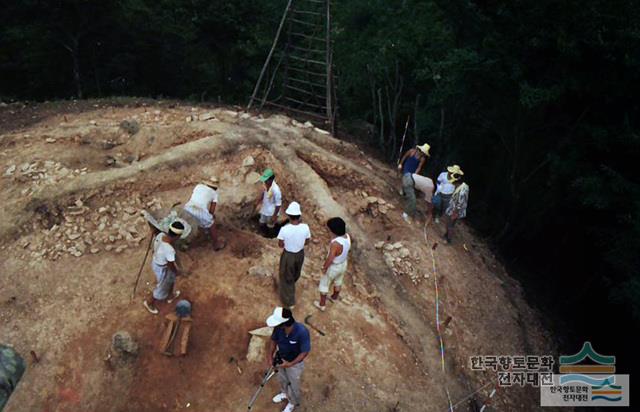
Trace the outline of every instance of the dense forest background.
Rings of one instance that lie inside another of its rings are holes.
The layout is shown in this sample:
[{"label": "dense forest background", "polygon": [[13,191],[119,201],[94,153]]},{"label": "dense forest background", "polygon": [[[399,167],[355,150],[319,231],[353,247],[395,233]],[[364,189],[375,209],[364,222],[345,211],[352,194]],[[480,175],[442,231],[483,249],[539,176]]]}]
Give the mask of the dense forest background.
[{"label": "dense forest background", "polygon": [[[546,314],[566,353],[577,349],[583,340],[592,340],[598,351],[631,360],[632,343],[626,333],[640,326],[640,139],[638,135],[640,78],[640,2],[629,0],[513,0],[506,2],[479,0],[352,0],[333,4],[335,69],[339,76],[337,92],[341,130],[353,132],[383,153],[397,153],[407,115],[411,117],[408,143],[430,142],[433,154],[426,173],[432,176],[449,163],[461,164],[471,187],[469,223],[494,245],[515,275],[522,279],[531,302]],[[0,12],[0,100],[25,99],[36,100],[131,95],[246,104],[270,45],[286,1],[156,0],[16,0],[3,2]],[[628,372],[631,364],[619,361],[619,370]]]}]

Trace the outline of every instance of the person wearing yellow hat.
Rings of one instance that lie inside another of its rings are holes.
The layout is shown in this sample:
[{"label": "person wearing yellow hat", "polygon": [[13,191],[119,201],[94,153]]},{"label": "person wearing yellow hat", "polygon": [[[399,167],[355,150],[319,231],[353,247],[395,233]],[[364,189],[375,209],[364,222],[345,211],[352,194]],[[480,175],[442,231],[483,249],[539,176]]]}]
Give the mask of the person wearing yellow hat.
[{"label": "person wearing yellow hat", "polygon": [[399,161],[397,166],[402,175],[402,192],[405,197],[405,207],[402,216],[404,220],[410,223],[411,219],[415,214],[416,210],[416,206],[415,183],[413,175],[420,175],[421,170],[423,169],[429,156],[430,145],[426,143],[417,146],[406,151]]},{"label": "person wearing yellow hat", "polygon": [[210,236],[214,246],[214,250],[220,250],[224,248],[226,244],[224,241],[219,239],[215,222],[215,213],[218,201],[218,191],[219,180],[215,177],[209,177],[204,179],[196,185],[189,200],[185,205],[184,210],[197,221],[199,227],[207,230]]},{"label": "person wearing yellow hat", "polygon": [[180,294],[179,290],[174,290],[175,281],[180,272],[176,263],[176,255],[173,243],[180,238],[185,229],[184,225],[180,221],[175,221],[170,225],[167,233],[159,232],[154,239],[153,248],[152,269],[156,277],[157,284],[153,291],[151,301],[144,300],[143,305],[151,314],[158,314],[158,310],[156,306],[157,301],[165,301],[173,293],[171,300],[177,298]]},{"label": "person wearing yellow hat", "polygon": [[454,184],[456,179],[464,174],[461,168],[457,164],[452,166],[448,166],[446,171],[443,171],[437,178],[436,190],[433,199],[433,210],[435,222],[439,224],[439,219],[447,209],[451,198],[456,188]]},{"label": "person wearing yellow hat", "polygon": [[455,188],[445,212],[447,216],[447,227],[444,238],[447,243],[451,243],[451,237],[453,234],[454,226],[459,219],[466,217],[466,212],[468,201],[470,188],[463,180],[464,173],[458,168],[449,172],[452,173],[452,182]]}]

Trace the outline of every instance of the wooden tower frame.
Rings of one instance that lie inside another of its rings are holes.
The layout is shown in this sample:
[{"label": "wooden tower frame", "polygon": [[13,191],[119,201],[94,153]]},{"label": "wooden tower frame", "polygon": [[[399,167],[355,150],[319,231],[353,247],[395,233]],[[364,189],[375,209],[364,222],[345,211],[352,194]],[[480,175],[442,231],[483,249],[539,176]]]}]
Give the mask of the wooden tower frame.
[{"label": "wooden tower frame", "polygon": [[[323,124],[334,134],[337,108],[333,67],[333,52],[331,34],[331,0],[288,0],[272,45],[255,86],[247,108],[250,109],[256,105],[260,111],[265,105],[284,110]],[[286,27],[286,34],[282,35]]]}]

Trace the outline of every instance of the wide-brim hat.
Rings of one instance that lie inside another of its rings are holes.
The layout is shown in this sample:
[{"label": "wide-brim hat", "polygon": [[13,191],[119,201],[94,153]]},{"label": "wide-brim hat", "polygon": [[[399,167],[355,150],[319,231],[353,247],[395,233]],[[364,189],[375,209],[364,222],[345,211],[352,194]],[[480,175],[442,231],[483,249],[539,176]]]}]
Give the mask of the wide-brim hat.
[{"label": "wide-brim hat", "polygon": [[[168,230],[176,235],[182,235],[185,229],[184,228],[184,224],[183,226],[182,222],[175,221],[171,223]],[[177,223],[179,223],[182,227],[183,228],[178,227]]]},{"label": "wide-brim hat", "polygon": [[449,179],[452,183],[458,180],[459,180],[460,176],[461,176],[465,175],[461,168],[457,165],[452,165],[454,166],[448,166],[447,169],[451,176],[451,178]]},{"label": "wide-brim hat", "polygon": [[301,214],[301,208],[299,203],[294,201],[290,203],[285,212],[287,215],[292,216],[300,216]]},{"label": "wide-brim hat", "polygon": [[422,145],[418,145],[417,148],[423,153],[427,156],[430,156],[429,152],[430,148],[430,145],[426,143]]},{"label": "wide-brim hat", "polygon": [[213,176],[205,178],[202,180],[202,184],[212,187],[218,187],[219,183],[219,179],[217,177]]},{"label": "wide-brim hat", "polygon": [[266,324],[270,327],[275,327],[280,325],[284,323],[290,319],[283,316],[283,308],[281,307],[276,307],[273,312],[273,314],[266,319]]},{"label": "wide-brim hat", "polygon": [[273,170],[271,168],[267,168],[263,173],[259,179],[261,182],[265,182],[275,175]]}]

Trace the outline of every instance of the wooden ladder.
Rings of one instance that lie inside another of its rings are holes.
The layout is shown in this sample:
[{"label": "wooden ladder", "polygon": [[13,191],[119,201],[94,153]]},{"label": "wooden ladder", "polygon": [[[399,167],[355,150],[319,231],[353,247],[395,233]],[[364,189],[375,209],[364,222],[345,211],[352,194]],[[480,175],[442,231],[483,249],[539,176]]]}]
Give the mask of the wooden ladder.
[{"label": "wooden ladder", "polygon": [[247,110],[257,105],[259,111],[266,105],[307,118],[328,128],[334,135],[337,109],[335,94],[335,78],[333,70],[333,52],[331,36],[331,0],[289,0],[282,17],[272,45],[255,86]]}]

